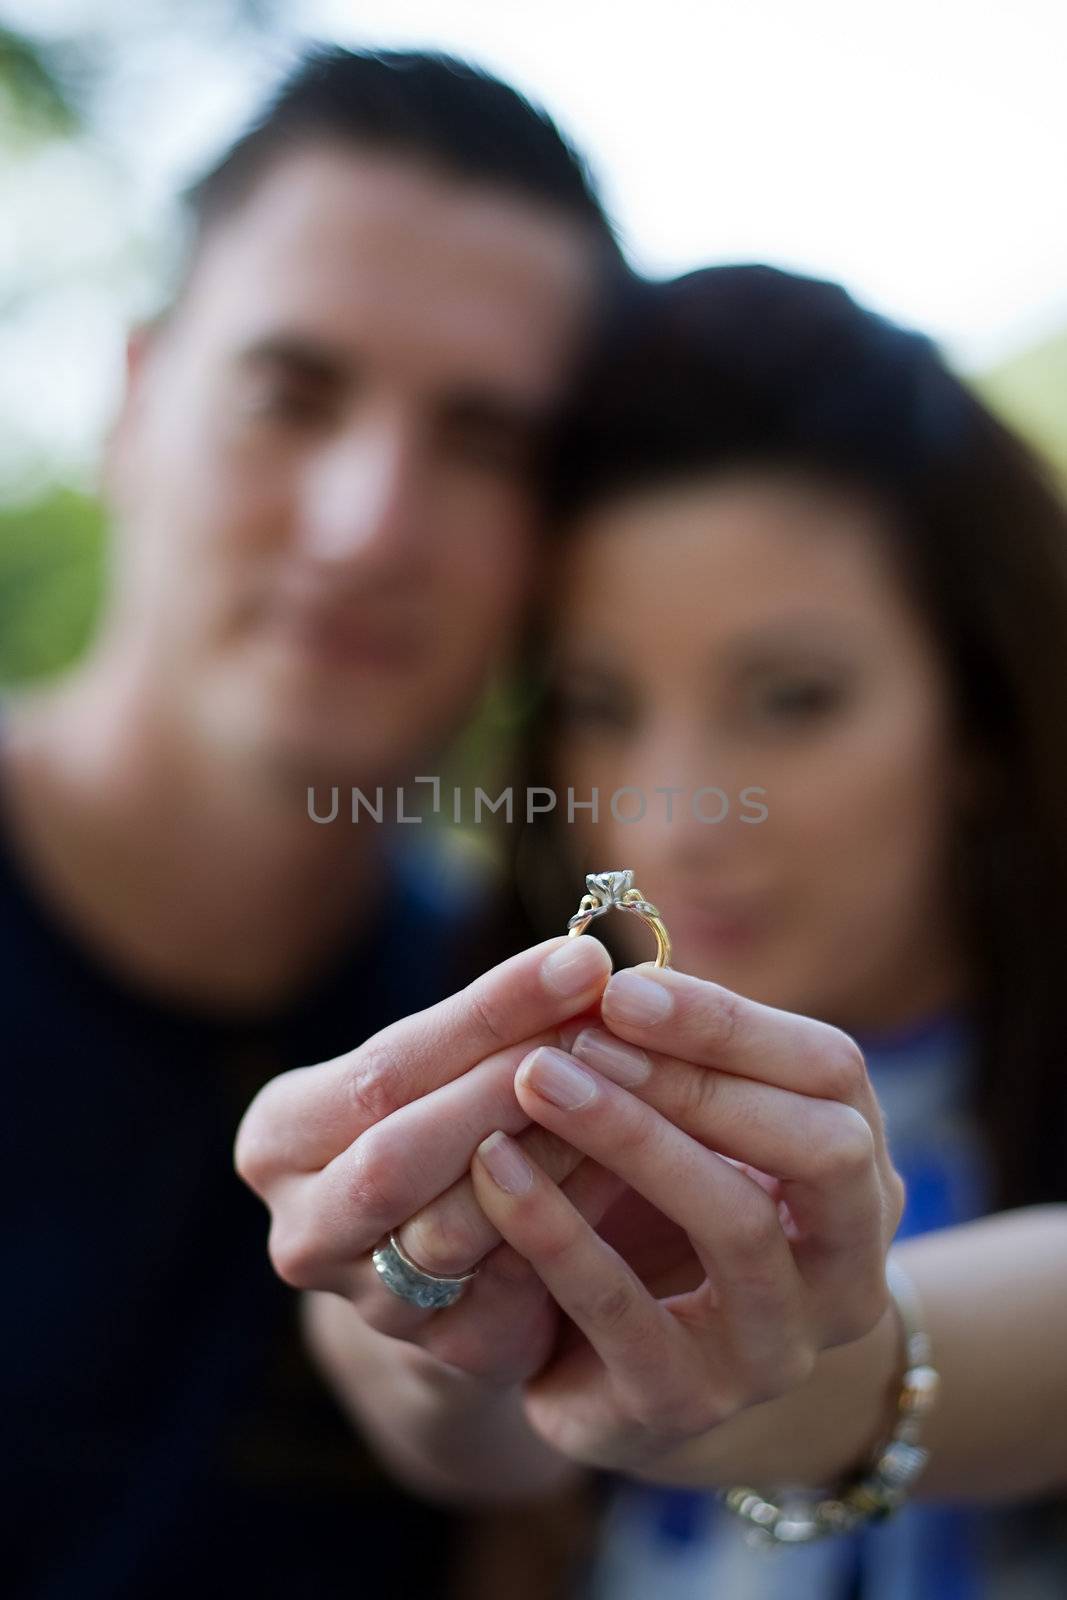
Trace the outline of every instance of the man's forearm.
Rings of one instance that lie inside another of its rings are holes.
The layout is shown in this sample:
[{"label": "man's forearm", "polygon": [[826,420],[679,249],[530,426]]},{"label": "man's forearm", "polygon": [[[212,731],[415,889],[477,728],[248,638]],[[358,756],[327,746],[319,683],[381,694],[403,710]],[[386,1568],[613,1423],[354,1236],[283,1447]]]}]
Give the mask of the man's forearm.
[{"label": "man's forearm", "polygon": [[[1015,1499],[1067,1486],[1067,1340],[1067,1205],[1025,1208],[903,1241],[893,1251],[916,1281],[942,1382],[936,1405],[924,1424],[922,1441],[932,1454],[914,1490],[915,1498]],[[650,1467],[645,1475],[665,1481],[723,1487],[737,1483],[824,1486],[863,1465],[890,1420],[900,1349],[891,1310],[865,1339],[824,1352],[809,1383],[786,1396],[749,1409]]]},{"label": "man's forearm", "polygon": [[583,1473],[540,1440],[525,1421],[519,1387],[501,1390],[443,1365],[420,1348],[387,1337],[369,1328],[348,1303],[333,1294],[305,1293],[302,1310],[308,1347],[339,1399],[391,1471],[418,1492],[446,1501],[475,1505],[557,1494],[582,1481]]}]

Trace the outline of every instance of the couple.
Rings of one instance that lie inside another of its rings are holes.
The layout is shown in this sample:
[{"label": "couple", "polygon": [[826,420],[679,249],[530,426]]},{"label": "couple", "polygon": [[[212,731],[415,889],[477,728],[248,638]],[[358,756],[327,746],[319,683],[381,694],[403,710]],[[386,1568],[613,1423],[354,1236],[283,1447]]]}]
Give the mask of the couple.
[{"label": "couple", "polygon": [[[389,1491],[306,1378],[293,1332],[393,1476],[434,1501],[563,1506],[593,1468],[607,1468],[607,1521],[586,1587],[600,1595],[919,1596],[1057,1579],[1051,1519],[927,1505],[929,1500],[1051,1501],[1067,1468],[1049,1413],[1062,1404],[1063,1084],[1055,958],[1065,875],[1060,821],[1067,765],[1049,691],[1062,670],[1067,603],[1061,511],[1024,453],[946,373],[928,344],[860,311],[840,290],[756,268],[716,270],[653,289],[629,284],[585,171],[549,125],[501,84],[432,58],[313,55],[192,196],[193,234],[184,280],[167,314],[131,340],[127,393],[107,453],[115,527],[112,594],[96,646],[72,678],[11,703],[5,716],[3,921],[16,1065],[9,1213],[20,1218],[7,1370],[19,1452],[7,1487],[16,1595],[164,1595],[233,1582],[263,1594],[340,1592],[358,1574],[371,1595],[456,1592],[455,1518]],[[526,741],[534,780],[576,793],[678,790],[673,817],[553,816],[525,833],[514,873],[526,907],[521,937],[364,827],[308,823],[308,786],[401,784],[429,771],[502,662],[535,675],[542,692]],[[710,1491],[736,1484],[836,1484],[864,1463],[891,1426],[904,1361],[884,1260],[899,1230],[899,1257],[918,1285],[944,1390],[923,1428],[931,1460],[897,1517],[764,1560]],[[674,937],[673,969],[651,970],[641,921],[613,913],[620,971],[594,938],[561,936],[589,869],[629,866]],[[370,1255],[388,1233],[425,1270],[472,1276],[453,1305],[428,1313],[386,1287]],[[684,800],[705,785],[766,791],[766,819],[707,824]],[[233,1177],[228,1150],[238,1119],[237,1170],[271,1209],[270,1255],[299,1307],[269,1272],[257,1202]],[[518,1596],[527,1569],[480,1591]]]}]

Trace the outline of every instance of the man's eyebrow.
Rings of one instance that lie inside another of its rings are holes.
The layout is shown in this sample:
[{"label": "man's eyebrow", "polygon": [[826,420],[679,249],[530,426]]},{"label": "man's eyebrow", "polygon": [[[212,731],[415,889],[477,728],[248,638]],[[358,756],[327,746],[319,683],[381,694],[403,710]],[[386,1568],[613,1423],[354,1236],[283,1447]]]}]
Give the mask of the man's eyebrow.
[{"label": "man's eyebrow", "polygon": [[324,383],[339,384],[351,377],[351,364],[334,349],[327,345],[301,335],[277,333],[265,335],[246,344],[237,350],[235,360],[238,366],[250,368],[273,365],[286,367],[305,378]]}]

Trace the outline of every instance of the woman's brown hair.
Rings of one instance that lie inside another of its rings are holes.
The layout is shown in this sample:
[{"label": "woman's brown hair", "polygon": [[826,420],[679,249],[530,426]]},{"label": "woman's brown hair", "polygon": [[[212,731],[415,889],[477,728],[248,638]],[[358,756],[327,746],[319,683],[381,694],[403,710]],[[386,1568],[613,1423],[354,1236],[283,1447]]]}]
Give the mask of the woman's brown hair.
[{"label": "woman's brown hair", "polygon": [[584,507],[649,483],[711,475],[738,465],[795,466],[862,488],[886,504],[901,571],[942,653],[961,734],[984,776],[980,799],[958,820],[954,867],[978,1051],[977,1110],[990,1144],[995,1209],[1067,1198],[1067,982],[1062,967],[1067,919],[1067,512],[1037,459],[950,371],[931,342],[865,310],[837,286],[758,265],[710,269],[664,284],[638,285],[589,369],[562,434],[553,493],[562,526]]}]

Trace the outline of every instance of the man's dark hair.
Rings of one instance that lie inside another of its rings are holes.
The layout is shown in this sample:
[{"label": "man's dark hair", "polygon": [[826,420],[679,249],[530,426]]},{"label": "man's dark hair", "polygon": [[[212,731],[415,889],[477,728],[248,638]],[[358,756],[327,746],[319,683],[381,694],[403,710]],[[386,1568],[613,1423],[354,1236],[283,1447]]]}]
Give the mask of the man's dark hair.
[{"label": "man's dark hair", "polygon": [[305,143],[332,143],[409,157],[455,178],[497,186],[555,208],[587,225],[613,256],[619,251],[586,164],[546,113],[510,87],[478,67],[437,52],[355,51],[336,46],[312,47],[274,93],[258,117],[211,170],[185,191],[184,199],[194,227],[194,245],[218,217],[241,203],[275,161]]}]

